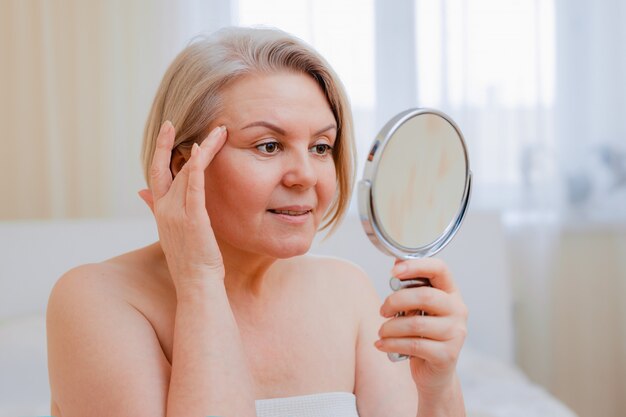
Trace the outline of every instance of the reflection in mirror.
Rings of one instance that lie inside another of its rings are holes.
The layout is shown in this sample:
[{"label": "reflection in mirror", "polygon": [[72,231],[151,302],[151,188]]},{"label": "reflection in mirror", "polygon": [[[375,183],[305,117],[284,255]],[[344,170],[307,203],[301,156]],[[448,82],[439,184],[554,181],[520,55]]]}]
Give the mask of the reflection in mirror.
[{"label": "reflection in mirror", "polygon": [[445,119],[435,114],[426,113],[410,119],[400,126],[389,139],[381,156],[372,183],[372,194],[373,209],[379,222],[379,226],[388,239],[408,248],[416,248],[425,246],[437,240],[454,221],[461,207],[466,183],[466,161],[464,147],[455,128]]}]

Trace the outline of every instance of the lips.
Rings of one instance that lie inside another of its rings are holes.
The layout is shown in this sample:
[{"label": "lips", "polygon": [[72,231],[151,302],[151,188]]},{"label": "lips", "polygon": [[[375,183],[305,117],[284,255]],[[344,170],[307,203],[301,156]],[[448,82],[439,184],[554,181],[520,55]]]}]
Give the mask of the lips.
[{"label": "lips", "polygon": [[311,211],[310,210],[306,211],[297,211],[279,210],[268,210],[271,212],[277,214],[281,214],[293,216],[297,216],[305,214],[306,214]]},{"label": "lips", "polygon": [[292,216],[301,216],[307,214],[312,211],[312,207],[308,206],[290,206],[286,207],[282,207],[267,210],[272,213],[277,214]]}]

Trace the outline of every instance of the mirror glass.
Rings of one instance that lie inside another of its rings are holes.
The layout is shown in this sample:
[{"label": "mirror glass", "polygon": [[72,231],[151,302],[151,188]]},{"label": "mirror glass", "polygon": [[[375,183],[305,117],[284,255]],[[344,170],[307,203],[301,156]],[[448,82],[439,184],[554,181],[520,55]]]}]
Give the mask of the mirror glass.
[{"label": "mirror glass", "polygon": [[363,178],[359,183],[358,193],[361,222],[367,234],[380,250],[401,259],[431,256],[443,248],[456,232],[466,212],[470,193],[471,179],[467,149],[460,130],[450,117],[435,109],[409,109],[392,118],[383,128],[375,139],[366,162]]},{"label": "mirror glass", "polygon": [[465,189],[467,172],[465,149],[457,131],[445,118],[433,113],[423,113],[409,119],[396,129],[388,139],[382,152],[372,180],[372,205],[381,231],[388,240],[406,248],[417,248],[426,246],[437,240],[453,223],[461,207]]}]

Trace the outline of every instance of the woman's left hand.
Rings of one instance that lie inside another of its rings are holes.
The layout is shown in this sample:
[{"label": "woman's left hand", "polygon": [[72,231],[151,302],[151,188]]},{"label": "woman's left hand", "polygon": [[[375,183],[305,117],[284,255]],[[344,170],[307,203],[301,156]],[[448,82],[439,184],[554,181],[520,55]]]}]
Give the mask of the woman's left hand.
[{"label": "woman's left hand", "polygon": [[[431,258],[397,261],[391,273],[399,279],[428,278],[432,286],[402,289],[388,296],[379,311],[383,317],[391,318],[382,325],[379,331],[380,340],[376,342],[376,347],[381,351],[399,353],[409,355],[412,376],[419,393],[436,394],[450,388],[455,382],[455,373],[456,363],[467,332],[467,309],[447,267],[441,260]],[[410,314],[416,310],[423,310],[427,315]],[[406,311],[406,316],[394,317],[397,312]]]}]

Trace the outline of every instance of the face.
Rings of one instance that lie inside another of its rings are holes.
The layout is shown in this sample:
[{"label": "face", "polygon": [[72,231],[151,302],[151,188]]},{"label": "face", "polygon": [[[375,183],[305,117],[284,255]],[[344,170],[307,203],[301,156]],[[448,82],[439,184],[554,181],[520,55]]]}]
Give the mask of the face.
[{"label": "face", "polygon": [[228,134],[227,141],[206,170],[206,206],[218,241],[247,252],[267,255],[277,258],[296,256],[307,251],[334,196],[336,188],[336,173],[332,153],[337,131],[336,121],[322,90],[310,76],[284,72],[267,75],[251,75],[236,81],[223,92],[224,111],[213,125],[226,125]]}]

